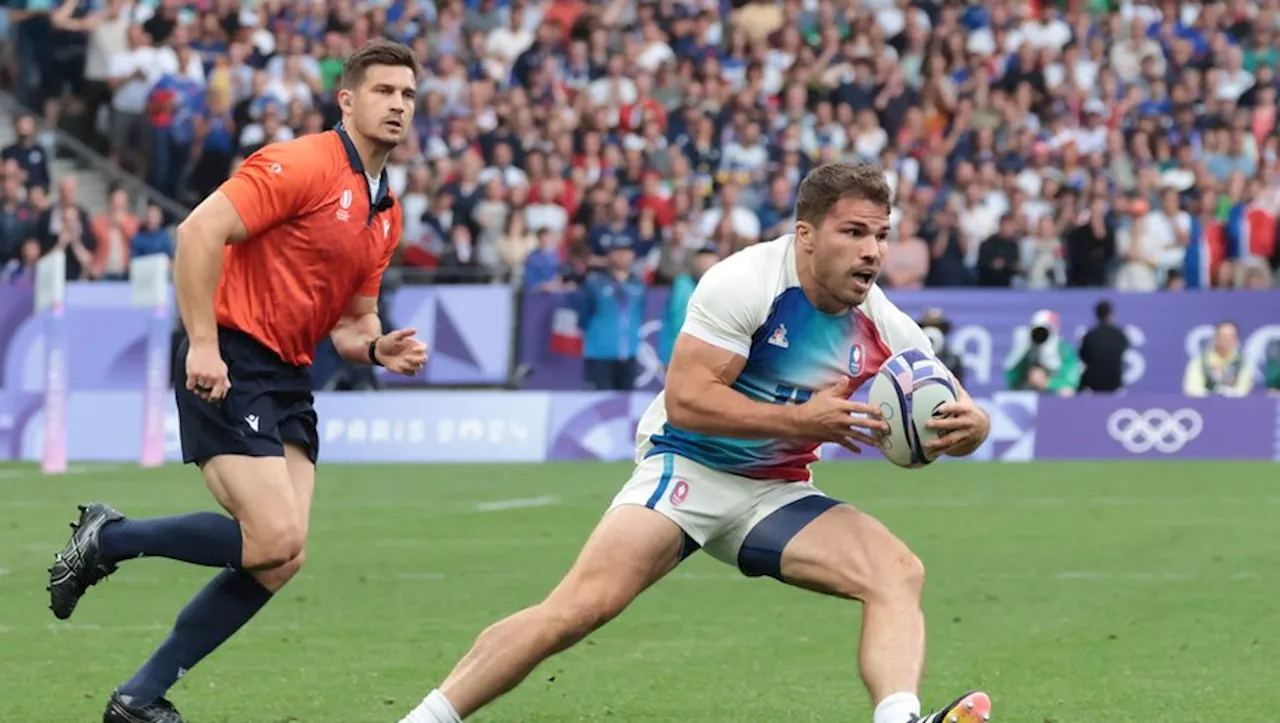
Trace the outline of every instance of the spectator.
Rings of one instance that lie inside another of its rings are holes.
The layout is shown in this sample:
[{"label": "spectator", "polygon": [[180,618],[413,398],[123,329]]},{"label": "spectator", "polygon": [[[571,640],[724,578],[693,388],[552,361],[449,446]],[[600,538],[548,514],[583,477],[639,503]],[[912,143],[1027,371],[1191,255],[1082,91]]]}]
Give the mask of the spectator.
[{"label": "spectator", "polygon": [[1106,285],[1109,266],[1115,258],[1117,249],[1115,236],[1107,215],[1107,204],[1105,198],[1094,198],[1075,220],[1065,239],[1067,258],[1067,286],[1078,287],[1096,287]]},{"label": "spectator", "polygon": [[1079,358],[1083,366],[1078,390],[1109,393],[1119,391],[1123,385],[1124,356],[1129,347],[1127,335],[1113,323],[1113,307],[1109,301],[1104,300],[1097,303],[1095,307],[1096,325],[1088,331],[1082,339],[1079,351]]},{"label": "spectator", "polygon": [[1255,371],[1242,355],[1239,345],[1238,329],[1233,322],[1223,321],[1216,326],[1211,344],[1200,354],[1191,358],[1187,364],[1184,376],[1183,387],[1184,394],[1191,397],[1221,396],[1234,397],[1247,396],[1255,384]]},{"label": "spectator", "polygon": [[1264,381],[1268,392],[1274,395],[1280,393],[1280,341],[1274,341],[1267,346],[1266,357],[1264,364]]},{"label": "spectator", "polygon": [[519,269],[523,268],[527,257],[541,246],[537,234],[529,233],[526,223],[526,215],[521,212],[513,212],[507,218],[506,227],[497,242],[497,249],[498,261],[503,268]]},{"label": "spectator", "polygon": [[47,190],[50,185],[50,176],[48,152],[37,140],[35,117],[28,115],[20,115],[15,122],[16,141],[0,151],[0,157],[5,161],[15,161],[25,174],[25,185],[42,187]]},{"label": "spectator", "polygon": [[1016,237],[1017,221],[1011,214],[1005,214],[999,221],[997,232],[982,242],[978,256],[978,285],[986,287],[1010,288],[1013,284],[1014,279],[1019,277],[1021,271],[1019,267],[1020,247]]},{"label": "spectator", "polygon": [[794,201],[796,188],[783,176],[774,176],[769,185],[769,192],[766,202],[758,212],[762,239],[776,239],[792,231],[794,220]]},{"label": "spectator", "polygon": [[1066,278],[1066,269],[1063,257],[1063,245],[1052,216],[1046,215],[1039,218],[1035,225],[1035,233],[1023,238],[1020,244],[1020,255],[1019,264],[1025,275],[1025,287],[1032,290],[1048,289],[1064,286]]},{"label": "spectator", "polygon": [[562,284],[560,279],[561,257],[560,240],[552,230],[544,227],[538,230],[536,234],[538,246],[527,255],[523,263],[522,283],[525,289],[552,291],[557,290]]},{"label": "spectator", "polygon": [[586,383],[593,390],[631,391],[634,386],[636,370],[635,359],[640,340],[640,328],[644,315],[644,286],[633,270],[636,255],[632,246],[619,243],[608,248],[605,268],[590,272],[577,294],[579,324],[583,330]]},{"label": "spectator", "polygon": [[34,239],[27,239],[21,246],[17,256],[0,265],[0,284],[12,284],[35,285],[36,266],[41,256],[40,244]]},{"label": "spectator", "polygon": [[24,199],[24,189],[18,174],[9,174],[4,177],[2,189],[0,189],[0,266],[17,257],[22,245],[33,236],[37,213]]},{"label": "spectator", "polygon": [[690,259],[687,270],[675,277],[662,328],[662,336],[659,343],[658,356],[664,367],[669,363],[676,338],[685,320],[688,304],[695,287],[702,277],[719,260],[719,248],[713,245],[705,245],[695,251]]},{"label": "spectator", "polygon": [[436,278],[438,283],[447,284],[481,283],[488,280],[484,265],[480,263],[474,246],[470,228],[465,225],[454,225],[451,230],[449,244],[440,260],[439,271]]},{"label": "spectator", "polygon": [[898,224],[896,235],[889,243],[884,257],[881,281],[891,288],[907,290],[923,288],[929,272],[930,250],[926,242],[918,236],[916,220],[904,217]]},{"label": "spectator", "polygon": [[177,59],[170,49],[153,47],[141,25],[129,27],[126,47],[112,52],[109,58],[107,83],[111,91],[110,158],[128,169],[143,173],[145,159],[152,141],[152,133],[147,112],[149,95],[152,85],[166,73],[177,69]]},{"label": "spectator", "polygon": [[50,206],[37,218],[34,233],[40,244],[42,254],[55,250],[66,251],[66,272],[68,281],[93,278],[96,244],[92,234],[92,225],[89,215],[77,202],[78,182],[74,176],[68,176],[59,181],[59,197],[57,203]]},{"label": "spectator", "polygon": [[1121,291],[1156,291],[1160,286],[1163,274],[1168,268],[1181,265],[1182,250],[1177,244],[1177,236],[1172,225],[1164,223],[1165,214],[1149,214],[1147,200],[1138,198],[1132,201],[1129,207],[1131,222],[1116,233],[1117,253],[1122,260],[1114,285]]},{"label": "spectator", "polygon": [[917,322],[929,340],[934,354],[948,369],[962,386],[966,375],[962,359],[951,347],[949,340],[951,328],[951,322],[943,316],[941,309],[937,308],[930,308]]},{"label": "spectator", "polygon": [[164,213],[158,205],[149,204],[146,209],[144,223],[132,238],[131,247],[131,254],[133,258],[140,258],[146,256],[160,254],[166,255],[172,258],[174,251],[172,232],[164,226]]},{"label": "spectator", "polygon": [[591,253],[598,265],[603,265],[605,258],[613,248],[621,247],[630,250],[633,254],[640,241],[638,231],[631,222],[631,206],[625,198],[616,197],[608,205],[608,221],[597,225],[591,229],[588,241]]},{"label": "spectator", "polygon": [[92,234],[96,245],[92,276],[99,279],[119,281],[127,278],[132,251],[130,247],[139,228],[137,216],[129,212],[129,200],[127,192],[122,189],[115,189],[109,196],[107,209],[92,220]]}]

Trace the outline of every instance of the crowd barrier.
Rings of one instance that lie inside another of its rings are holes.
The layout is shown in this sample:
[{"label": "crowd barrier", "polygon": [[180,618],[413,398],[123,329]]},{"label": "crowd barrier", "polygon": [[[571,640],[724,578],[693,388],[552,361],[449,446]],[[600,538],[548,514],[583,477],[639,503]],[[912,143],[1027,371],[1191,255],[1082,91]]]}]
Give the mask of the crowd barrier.
[{"label": "crowd barrier", "polygon": [[[967,388],[985,398],[1004,390],[1004,362],[1018,335],[1025,335],[1033,311],[1043,308],[1059,312],[1065,337],[1078,339],[1093,322],[1093,305],[1103,297],[1113,300],[1117,319],[1133,346],[1126,358],[1125,385],[1136,393],[1179,393],[1186,361],[1204,347],[1218,321],[1231,320],[1239,325],[1244,352],[1252,364],[1260,363],[1269,344],[1280,340],[1280,291],[1232,291],[1167,294],[1123,294],[1092,290],[1043,292],[954,290],[888,293],[908,313],[917,317],[930,307],[940,307],[953,324],[950,342],[965,363]],[[529,292],[519,299],[505,286],[402,287],[391,299],[392,323],[415,328],[431,348],[431,362],[416,380],[379,372],[387,385],[422,384],[445,386],[504,385],[511,381],[513,357],[527,374],[518,381],[524,389],[551,391],[580,390],[584,385],[581,359],[556,353],[551,343],[553,315],[567,300],[560,294]],[[70,390],[128,390],[144,388],[150,311],[132,306],[129,285],[122,283],[69,283],[65,321],[68,349]],[[40,391],[44,383],[44,327],[32,314],[31,290],[0,287],[0,390]],[[670,291],[658,287],[649,291],[639,353],[638,389],[654,392],[662,388],[664,373],[657,352]],[[322,355],[317,362],[318,388],[328,370]]]},{"label": "crowd barrier", "polygon": [[[316,394],[323,462],[362,463],[519,462],[632,459],[636,424],[654,395],[648,393],[541,392],[428,390]],[[1189,399],[1179,395],[1147,394],[1062,398],[1003,391],[978,400],[992,418],[991,438],[972,459],[1010,461],[1089,459],[1193,459],[1280,460],[1280,399],[1271,397]],[[74,391],[69,395],[67,440],[69,460],[136,462],[142,442],[142,391]],[[0,460],[38,461],[42,447],[42,395],[28,392],[0,392]],[[180,458],[176,412],[170,395],[164,415],[164,457],[172,462]],[[842,448],[824,449],[824,458],[854,458]]]}]

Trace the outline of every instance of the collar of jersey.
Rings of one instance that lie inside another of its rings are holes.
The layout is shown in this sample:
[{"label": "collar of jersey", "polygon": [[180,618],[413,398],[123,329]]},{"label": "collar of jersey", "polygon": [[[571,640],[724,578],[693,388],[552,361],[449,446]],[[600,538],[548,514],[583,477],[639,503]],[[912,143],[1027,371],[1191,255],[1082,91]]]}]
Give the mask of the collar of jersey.
[{"label": "collar of jersey", "polygon": [[[341,141],[352,169],[361,176],[365,176],[366,172],[362,161],[354,144],[341,122],[334,129]],[[378,196],[370,199],[370,216],[381,210],[389,209],[394,203],[394,199],[390,197],[388,179],[385,167],[379,179]]]}]

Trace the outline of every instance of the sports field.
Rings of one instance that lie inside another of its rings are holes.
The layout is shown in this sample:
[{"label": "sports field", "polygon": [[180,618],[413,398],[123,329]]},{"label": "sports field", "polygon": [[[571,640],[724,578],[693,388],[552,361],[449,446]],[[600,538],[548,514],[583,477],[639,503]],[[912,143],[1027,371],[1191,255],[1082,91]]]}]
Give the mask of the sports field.
[{"label": "sports field", "polygon": [[[1274,721],[1280,698],[1275,684],[1280,631],[1280,478],[1273,464],[1188,463],[1074,464],[945,464],[909,473],[881,463],[819,465],[819,486],[878,515],[909,542],[926,562],[930,660],[922,697],[927,708],[974,686],[992,692],[997,722]],[[537,600],[555,583],[629,470],[627,465],[549,464],[532,466],[330,466],[321,468],[307,569],[238,636],[179,683],[172,697],[192,723],[393,723],[442,677],[478,631],[501,615]],[[704,556],[696,556],[589,641],[544,665],[520,688],[474,721],[648,721],[742,723],[762,721],[870,721],[870,711],[854,667],[859,606],[786,588],[772,581],[750,580]],[[46,609],[45,570],[81,500],[106,499],[130,515],[153,516],[212,506],[193,469],[81,468],[61,479],[42,478],[33,467],[0,465],[0,688],[5,720],[39,723],[98,721],[106,697],[158,644],[179,608],[213,572],[163,560],[134,561],[87,594],[71,621],[59,624]]]}]

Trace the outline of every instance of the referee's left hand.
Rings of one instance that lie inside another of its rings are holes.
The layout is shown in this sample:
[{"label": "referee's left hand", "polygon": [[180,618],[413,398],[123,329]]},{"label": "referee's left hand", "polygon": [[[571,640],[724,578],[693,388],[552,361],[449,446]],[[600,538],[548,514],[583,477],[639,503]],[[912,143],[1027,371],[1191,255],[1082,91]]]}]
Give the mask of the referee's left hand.
[{"label": "referee's left hand", "polygon": [[379,362],[390,371],[407,376],[413,376],[424,367],[427,357],[427,347],[425,343],[413,337],[417,330],[411,328],[394,331],[379,338],[376,345],[376,355]]}]

